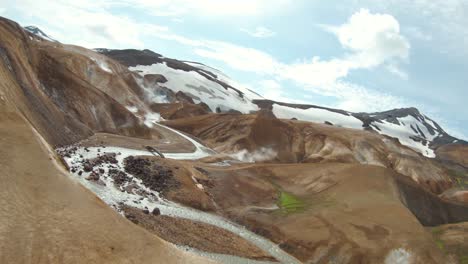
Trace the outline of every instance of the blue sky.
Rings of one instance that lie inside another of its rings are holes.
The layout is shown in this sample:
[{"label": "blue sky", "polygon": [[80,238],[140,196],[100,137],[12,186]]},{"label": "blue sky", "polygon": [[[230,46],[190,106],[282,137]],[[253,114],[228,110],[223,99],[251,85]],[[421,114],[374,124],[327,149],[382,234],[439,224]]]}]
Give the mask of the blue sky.
[{"label": "blue sky", "polygon": [[468,15],[468,0],[423,0],[407,1],[401,0],[329,1],[307,0],[241,0],[233,1],[211,0],[84,0],[80,1],[0,0],[0,15],[14,20],[23,25],[36,25],[59,41],[89,47],[150,49],[169,57],[201,62],[219,69],[240,83],[270,99],[324,105],[354,111],[379,111],[402,107],[414,106],[437,121],[453,135],[468,139],[468,110],[464,107],[468,95]]}]

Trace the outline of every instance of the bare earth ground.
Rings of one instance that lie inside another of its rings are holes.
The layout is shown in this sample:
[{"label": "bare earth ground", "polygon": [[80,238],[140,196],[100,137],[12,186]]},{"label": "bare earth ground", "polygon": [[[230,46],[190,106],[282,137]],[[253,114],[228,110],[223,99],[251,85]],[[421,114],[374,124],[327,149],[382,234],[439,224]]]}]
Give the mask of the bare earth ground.
[{"label": "bare earth ground", "polygon": [[228,231],[206,224],[185,219],[159,215],[145,214],[141,210],[129,207],[125,207],[124,211],[127,216],[130,214],[135,223],[156,234],[167,241],[177,245],[191,247],[206,252],[237,256],[252,259],[274,261],[274,259],[260,249],[238,236]]},{"label": "bare earth ground", "polygon": [[145,146],[152,146],[163,152],[178,153],[187,153],[195,151],[195,147],[187,140],[163,127],[154,126],[153,129],[158,131],[161,135],[161,139],[144,139],[104,133],[97,133],[83,141],[82,145],[86,147],[97,146],[101,145],[127,148],[141,150],[145,150]]},{"label": "bare earth ground", "polygon": [[436,242],[438,247],[448,256],[454,260],[461,264],[468,264],[468,223],[464,223],[452,224],[429,228],[428,229],[432,234]]},{"label": "bare earth ground", "polygon": [[[176,175],[182,186],[169,192],[168,197],[176,197],[179,202],[190,206],[202,204],[209,198],[217,209],[216,213],[222,215],[279,244],[284,250],[305,262],[316,263],[334,259],[340,263],[382,263],[392,251],[407,250],[415,263],[444,263],[444,259],[436,244],[414,216],[399,200],[399,193],[392,176],[392,171],[381,167],[334,163],[324,164],[300,164],[282,165],[262,164],[234,166],[225,168],[204,165],[198,162],[186,161],[171,165],[192,171],[184,177],[194,177],[204,186],[204,191],[185,191],[193,189],[194,181],[181,181],[182,174]],[[281,190],[294,195],[305,204],[303,210],[288,213],[275,209]],[[171,160],[164,160],[165,165],[170,166]],[[198,168],[198,174],[193,168]]]}]

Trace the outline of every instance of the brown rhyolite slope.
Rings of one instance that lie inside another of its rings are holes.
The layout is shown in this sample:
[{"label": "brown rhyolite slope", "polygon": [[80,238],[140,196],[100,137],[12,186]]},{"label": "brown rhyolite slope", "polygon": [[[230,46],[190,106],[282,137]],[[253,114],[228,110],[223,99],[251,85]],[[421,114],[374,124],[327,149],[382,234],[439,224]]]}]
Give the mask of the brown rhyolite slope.
[{"label": "brown rhyolite slope", "polygon": [[468,145],[466,144],[448,144],[450,145],[445,145],[438,148],[436,152],[437,156],[441,159],[455,162],[467,168],[468,168]]},{"label": "brown rhyolite slope", "polygon": [[[16,24],[1,18],[0,23],[0,106],[0,181],[0,263],[193,263],[204,263],[208,261],[183,252],[143,229],[136,226],[120,216],[92,194],[78,184],[71,181],[57,161],[49,145],[65,144],[91,135],[94,129],[142,137],[149,136],[149,130],[139,125],[139,121],[111,98],[69,72],[52,58],[40,53],[40,45],[53,45],[49,43],[37,43]],[[88,103],[96,103],[97,120],[91,116]],[[41,63],[45,63],[43,69],[39,69]],[[34,70],[45,71],[40,74]],[[51,74],[43,78],[38,76]],[[34,126],[39,133],[34,133]],[[63,102],[68,97],[69,102]],[[53,91],[58,93],[46,94]]]},{"label": "brown rhyolite slope", "polygon": [[[185,101],[183,93],[176,94],[162,87],[158,87],[128,70],[123,66],[102,55],[80,47],[47,42],[22,30],[20,26],[11,21],[0,19],[1,47],[1,100],[6,100],[11,111],[23,114],[46,140],[42,144],[55,146],[65,145],[84,139],[83,144],[96,145],[111,144],[143,149],[148,145],[157,145],[161,150],[171,152],[194,152],[194,145],[173,132],[157,126],[150,128],[143,124],[145,114],[153,112],[146,85],[152,85],[152,92],[167,93],[167,99]],[[13,140],[6,134],[3,138],[11,145],[1,147],[12,155],[2,165],[4,181],[3,202],[19,199],[15,205],[3,207],[0,224],[1,240],[0,258],[2,263],[14,263],[23,262],[23,258],[35,263],[93,263],[185,263],[198,262],[197,258],[183,253],[120,217],[98,199],[77,184],[69,181],[64,172],[58,172],[43,152],[43,159],[37,158],[41,153],[36,153],[27,140]],[[194,107],[206,114],[206,108],[203,104],[193,105],[184,107],[184,103],[173,105],[170,115],[175,116],[186,113],[195,113]],[[244,250],[232,248],[230,254],[236,251],[257,252],[257,258],[270,258],[251,245]],[[16,126],[7,122],[1,122],[6,127],[11,127],[13,134]],[[12,151],[12,144],[16,144],[22,155]],[[210,235],[223,234],[222,230],[212,230]],[[239,238],[234,242],[249,245]],[[23,244],[32,246],[26,249]],[[40,171],[39,175],[31,171]],[[28,129],[28,123],[23,126]]]},{"label": "brown rhyolite slope", "polygon": [[[338,263],[383,263],[393,250],[405,250],[410,253],[412,263],[443,263],[445,259],[430,236],[415,217],[403,204],[400,199],[406,194],[400,192],[398,178],[393,171],[382,167],[355,164],[333,163],[277,165],[269,164],[234,165],[226,168],[203,164],[198,162],[173,162],[167,159],[164,166],[172,166],[191,172],[177,176],[181,184],[167,195],[186,205],[212,211],[214,206],[214,212],[246,226],[250,230],[268,238],[277,243],[283,249],[306,263],[325,263],[333,258]],[[304,203],[304,208],[295,212],[285,212],[278,208],[280,192],[286,192],[295,196]],[[204,187],[197,190],[196,184],[200,184]],[[190,188],[194,191],[187,193]]]},{"label": "brown rhyolite slope", "polygon": [[[143,125],[142,121],[125,107],[130,106],[138,106],[143,116],[149,111],[144,102],[145,92],[136,82],[136,77],[123,66],[104,56],[79,47],[45,41],[24,31],[18,24],[0,17],[0,56],[16,87],[8,86],[4,91],[27,118],[53,146],[68,144],[87,137],[97,131],[120,134],[144,138],[158,137],[158,133]],[[110,71],[105,70],[99,64],[105,64]]]},{"label": "brown rhyolite slope", "polygon": [[[53,153],[47,149],[47,143],[39,140],[38,135],[34,133],[30,125],[16,109],[11,99],[3,94],[0,103],[0,179],[2,183],[0,189],[0,263],[172,263],[207,263],[203,260],[182,252],[153,235],[133,224],[120,216],[92,194],[76,183],[71,181],[58,164]],[[10,73],[0,64],[0,80],[11,79]],[[7,85],[14,85],[14,83],[2,81],[0,85],[1,90],[5,91]]]},{"label": "brown rhyolite slope", "polygon": [[428,229],[432,234],[438,246],[448,257],[450,259],[454,261],[454,263],[459,263],[463,264],[468,263],[468,223],[460,223],[458,224],[454,224],[446,225],[435,227]]},{"label": "brown rhyolite slope", "polygon": [[201,104],[196,104],[182,101],[182,102],[173,103],[157,104],[151,104],[150,107],[153,111],[160,113],[162,117],[166,120],[170,120],[189,117],[204,115],[210,113],[211,111],[207,105]]},{"label": "brown rhyolite slope", "polygon": [[253,152],[262,148],[272,149],[277,155],[270,159],[270,162],[293,163],[324,163],[331,162],[354,163],[386,167],[409,177],[425,188],[437,194],[441,193],[452,186],[452,181],[446,172],[438,164],[391,139],[371,132],[291,120],[278,120],[272,114],[263,110],[256,115],[208,115],[171,121],[164,123],[172,127],[189,133],[201,139],[214,149],[222,153],[235,153],[244,149]]},{"label": "brown rhyolite slope", "polygon": [[275,262],[277,261],[258,248],[240,237],[238,235],[217,227],[202,223],[184,219],[160,215],[155,215],[150,212],[146,213],[138,209],[126,207],[123,210],[127,218],[135,223],[154,233],[165,240],[177,245],[186,246],[206,252],[221,254],[238,256],[251,259],[260,260],[265,260]]}]

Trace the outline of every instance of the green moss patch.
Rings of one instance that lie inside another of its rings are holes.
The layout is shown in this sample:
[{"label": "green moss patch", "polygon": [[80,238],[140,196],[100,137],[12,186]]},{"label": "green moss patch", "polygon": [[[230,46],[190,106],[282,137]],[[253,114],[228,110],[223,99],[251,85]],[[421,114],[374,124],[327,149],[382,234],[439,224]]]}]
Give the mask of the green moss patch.
[{"label": "green moss patch", "polygon": [[436,227],[431,230],[432,232],[433,237],[438,248],[445,253],[445,247],[444,243],[440,238],[441,233],[442,235],[442,229],[438,227]]},{"label": "green moss patch", "polygon": [[451,177],[455,182],[457,186],[457,187],[464,188],[468,188],[468,174],[453,169],[449,169],[448,172]]},{"label": "green moss patch", "polygon": [[461,256],[459,259],[460,264],[468,264],[468,255],[464,255],[466,256]]},{"label": "green moss patch", "polygon": [[445,247],[443,241],[440,240],[436,240],[435,242],[439,249],[445,252]]},{"label": "green moss patch", "polygon": [[301,212],[305,210],[306,204],[300,199],[292,194],[282,191],[281,190],[277,203],[280,208],[281,212],[287,214]]}]

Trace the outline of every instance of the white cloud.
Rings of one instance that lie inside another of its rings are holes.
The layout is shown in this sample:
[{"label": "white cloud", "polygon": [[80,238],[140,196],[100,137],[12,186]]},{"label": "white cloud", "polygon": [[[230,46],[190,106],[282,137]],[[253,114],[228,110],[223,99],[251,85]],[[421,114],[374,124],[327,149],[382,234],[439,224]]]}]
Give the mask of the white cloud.
[{"label": "white cloud", "polygon": [[4,14],[6,10],[5,8],[0,8],[0,15]]},{"label": "white cloud", "polygon": [[74,1],[69,0],[44,2],[33,0],[19,0],[15,2],[14,7],[28,17],[37,21],[44,26],[43,31],[52,33],[60,42],[71,43],[89,48],[105,47],[110,48],[140,48],[144,47],[142,37],[148,35],[167,32],[167,28],[155,25],[138,23],[132,19],[124,16],[118,16],[106,11],[106,7],[111,4],[105,0],[97,1],[80,1],[79,4]]},{"label": "white cloud", "polygon": [[328,30],[333,32],[345,49],[349,52],[342,57],[323,61],[320,57],[314,57],[310,60],[305,60],[292,63],[282,63],[269,54],[259,50],[220,41],[202,40],[195,40],[167,32],[157,35],[157,37],[178,42],[184,45],[192,46],[194,53],[200,56],[214,60],[220,61],[237,70],[256,73],[268,77],[275,77],[261,82],[256,86],[266,98],[285,101],[288,92],[279,85],[282,80],[292,80],[305,89],[321,95],[335,97],[340,101],[338,107],[354,111],[377,111],[395,107],[403,106],[403,101],[399,98],[390,95],[372,91],[363,87],[343,81],[348,75],[351,70],[366,69],[384,65],[388,71],[404,79],[408,78],[407,74],[398,68],[397,62],[408,58],[410,46],[407,40],[400,33],[399,23],[390,15],[372,14],[365,10],[361,10],[350,18],[348,22],[338,27],[327,27]]},{"label": "white cloud", "polygon": [[273,56],[261,51],[228,43],[216,41],[198,41],[192,44],[184,39],[184,44],[196,46],[195,53],[204,57],[221,61],[238,70],[249,71],[264,74],[275,75],[279,78],[293,80],[304,85],[313,87],[330,85],[347,76],[351,70],[373,68],[384,64],[388,64],[393,73],[398,73],[401,78],[404,74],[397,66],[397,62],[408,58],[410,44],[399,32],[399,23],[391,15],[371,14],[368,10],[362,9],[351,17],[347,23],[337,27],[326,26],[327,29],[335,34],[342,45],[349,53],[340,58],[324,60],[316,56],[311,59],[292,63],[283,63],[276,60]]},{"label": "white cloud", "polygon": [[256,27],[255,30],[241,29],[241,31],[242,31],[253,37],[258,38],[267,38],[272,37],[276,35],[276,32],[273,31],[265,27],[259,26],[260,27]]},{"label": "white cloud", "polygon": [[[349,74],[353,70],[374,68],[383,65],[390,72],[403,79],[408,79],[408,75],[398,67],[398,62],[408,60],[410,45],[406,38],[400,34],[400,26],[397,20],[392,16],[383,14],[371,14],[368,10],[362,9],[349,18],[347,23],[340,26],[326,26],[325,28],[335,34],[343,47],[348,53],[344,54],[342,58],[335,58],[328,60],[324,60],[316,56],[311,59],[290,63],[282,63],[267,53],[258,50],[218,41],[191,41],[195,47],[194,52],[203,57],[221,61],[233,68],[238,70],[258,73],[262,75],[274,77],[277,81],[286,80],[292,80],[305,89],[326,96],[331,96],[339,99],[341,107],[349,110],[362,111],[367,109],[378,110],[400,106],[403,104],[401,99],[390,95],[371,91],[362,87],[343,81]],[[284,93],[273,81],[263,82],[259,87],[268,87],[272,88],[265,97],[270,98],[281,98]]]},{"label": "white cloud", "polygon": [[200,47],[194,49],[195,53],[203,57],[210,58],[216,60],[222,61],[231,67],[243,71],[254,72],[260,74],[271,74],[277,72],[280,65],[272,56],[264,52],[254,49],[219,41],[202,41]]},{"label": "white cloud", "polygon": [[333,91],[331,95],[336,97],[339,99],[338,108],[358,112],[382,111],[402,107],[415,104],[410,104],[403,99],[389,94],[372,90],[362,86],[342,81],[337,81],[333,86]]},{"label": "white cloud", "polygon": [[364,67],[368,68],[380,65],[390,59],[407,59],[410,49],[410,45],[406,38],[400,34],[400,27],[399,23],[393,16],[386,14],[372,14],[366,9],[362,9],[350,17],[348,22],[338,27],[327,27],[331,32],[335,33],[343,47],[353,52],[353,54],[349,59],[354,61],[358,68]]},{"label": "white cloud", "polygon": [[117,3],[122,4],[126,4],[132,7],[139,7],[149,11],[156,16],[178,16],[190,14],[197,14],[197,16],[212,16],[216,17],[237,16],[261,16],[274,13],[292,5],[293,0],[277,0],[273,1],[269,0],[243,0],[231,1],[209,0],[135,0],[118,0]]},{"label": "white cloud", "polygon": [[[288,93],[279,84],[284,80],[292,80],[305,89],[326,96],[332,96],[338,99],[341,106],[350,110],[375,110],[400,105],[398,98],[388,95],[370,91],[364,88],[343,81],[352,70],[369,68],[385,65],[393,72],[403,74],[396,70],[398,61],[407,59],[410,47],[405,38],[399,34],[399,23],[391,15],[373,14],[366,10],[361,10],[355,14],[344,25],[326,28],[335,34],[347,53],[340,58],[324,60],[319,57],[290,63],[281,62],[266,52],[221,41],[192,39],[173,33],[167,28],[149,24],[142,24],[127,17],[115,15],[107,11],[108,6],[127,3],[125,1],[87,0],[78,4],[70,0],[55,1],[45,4],[35,0],[17,0],[16,8],[33,18],[38,19],[47,25],[44,32],[50,32],[60,41],[90,47],[125,48],[143,48],[143,37],[150,36],[176,42],[192,47],[194,53],[203,57],[223,62],[234,69],[259,74],[267,80],[260,83],[266,97],[277,100],[284,100]],[[172,1],[136,1],[140,6],[152,4],[172,5]],[[261,6],[271,2],[263,1],[239,1],[240,4]],[[191,5],[187,8],[201,8],[212,1],[207,0],[200,2],[201,6]],[[211,12],[210,6],[205,12]]]},{"label": "white cloud", "polygon": [[275,80],[269,79],[267,80],[263,80],[261,81],[255,86],[258,93],[260,93],[264,98],[277,101],[284,101],[284,100],[287,96],[282,88],[280,83]]},{"label": "white cloud", "polygon": [[411,37],[419,40],[426,41],[430,41],[433,39],[432,35],[424,32],[418,27],[408,27],[403,30]]},{"label": "white cloud", "polygon": [[[406,0],[353,0],[347,7],[354,8],[363,6],[367,6],[373,9],[385,12],[391,12],[400,17],[408,17],[413,26],[421,30],[425,38],[430,37],[435,46],[444,47],[457,56],[468,54],[468,18],[466,15],[468,11],[468,1],[464,0],[447,0],[443,1],[425,0],[408,1]],[[424,32],[430,32],[430,35]]]},{"label": "white cloud", "polygon": [[172,22],[179,23],[183,23],[184,21],[184,19],[183,18],[179,18],[175,17],[171,19]]},{"label": "white cloud", "polygon": [[335,83],[339,79],[347,76],[353,64],[351,61],[339,59],[326,60],[322,60],[318,57],[315,57],[309,61],[298,62],[290,64],[283,64],[280,69],[281,69],[278,73],[280,77],[293,80],[308,87],[325,87]]},{"label": "white cloud", "polygon": [[404,80],[408,80],[409,78],[408,74],[399,68],[397,65],[393,64],[390,64],[386,66],[386,69],[391,73],[395,75]]}]

